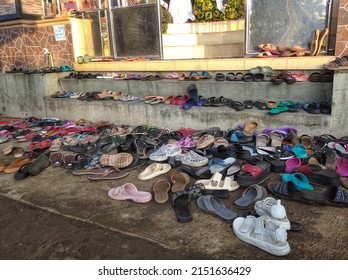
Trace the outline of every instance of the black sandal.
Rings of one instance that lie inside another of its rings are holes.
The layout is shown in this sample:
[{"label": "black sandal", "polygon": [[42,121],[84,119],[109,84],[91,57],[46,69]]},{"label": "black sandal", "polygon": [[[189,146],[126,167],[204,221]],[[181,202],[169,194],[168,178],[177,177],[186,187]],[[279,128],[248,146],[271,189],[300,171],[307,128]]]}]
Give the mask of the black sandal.
[{"label": "black sandal", "polygon": [[243,77],[244,78],[242,78],[244,82],[250,82],[254,81],[254,75],[250,73],[246,73]]},{"label": "black sandal", "polygon": [[232,101],[227,105],[231,108],[235,109],[236,111],[240,111],[244,110],[244,106],[241,102],[237,101]]},{"label": "black sandal", "polygon": [[266,102],[262,100],[259,100],[253,103],[254,107],[255,106],[260,110],[267,110]]},{"label": "black sandal", "polygon": [[215,80],[218,81],[224,81],[225,79],[225,75],[222,73],[217,73],[215,77]]},{"label": "black sandal", "polygon": [[229,72],[228,74],[227,72],[226,79],[228,81],[235,81],[236,80],[236,76],[233,72]]}]

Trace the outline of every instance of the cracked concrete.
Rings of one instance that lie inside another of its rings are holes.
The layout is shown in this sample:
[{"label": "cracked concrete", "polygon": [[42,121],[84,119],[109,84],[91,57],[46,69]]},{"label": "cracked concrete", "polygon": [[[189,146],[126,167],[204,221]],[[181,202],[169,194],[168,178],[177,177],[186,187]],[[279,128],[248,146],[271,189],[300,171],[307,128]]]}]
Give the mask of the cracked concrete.
[{"label": "cracked concrete", "polygon": [[[276,257],[241,241],[233,233],[229,224],[200,210],[193,199],[190,203],[190,208],[193,218],[192,222],[184,224],[178,223],[170,203],[158,204],[152,200],[145,204],[140,204],[129,201],[115,201],[106,196],[109,189],[123,184],[127,182],[133,182],[141,191],[151,191],[153,183],[162,178],[170,178],[170,172],[148,181],[138,181],[137,176],[145,167],[132,170],[128,176],[122,179],[109,181],[91,181],[85,176],[74,176],[71,171],[62,167],[54,167],[50,166],[38,175],[29,177],[22,181],[14,181],[14,174],[8,174],[0,173],[0,195],[12,200],[22,202],[34,208],[59,215],[66,220],[77,221],[88,224],[96,230],[101,228],[108,231],[111,236],[120,234],[155,244],[166,250],[183,253],[186,258],[219,259],[348,259],[348,215],[347,208],[340,208],[318,205],[309,205],[283,200],[290,220],[300,222],[303,227],[302,232],[288,232],[288,241],[292,251],[285,257]],[[240,188],[236,191],[230,193],[230,197],[224,201],[228,208],[235,211],[241,215],[249,212],[233,208],[233,201],[239,197],[244,189]],[[9,164],[13,157],[1,155],[0,161]],[[265,185],[271,181],[279,179],[279,175],[274,175],[261,185]],[[83,241],[87,247],[91,240],[87,238]],[[8,143],[0,144],[0,149],[4,148]],[[2,216],[7,214],[2,211]],[[18,222],[13,220],[14,225]],[[192,178],[191,184],[195,182]]]}]

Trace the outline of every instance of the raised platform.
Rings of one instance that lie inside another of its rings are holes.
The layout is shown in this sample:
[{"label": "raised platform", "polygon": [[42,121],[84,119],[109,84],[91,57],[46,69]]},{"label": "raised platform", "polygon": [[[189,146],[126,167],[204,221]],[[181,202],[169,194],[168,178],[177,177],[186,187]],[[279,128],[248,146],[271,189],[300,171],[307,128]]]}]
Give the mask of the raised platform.
[{"label": "raised platform", "polygon": [[213,59],[183,59],[161,60],[137,61],[130,62],[121,60],[112,62],[94,62],[79,64],[75,62],[74,67],[75,71],[90,72],[172,72],[195,71],[247,71],[253,67],[262,66],[269,66],[276,70],[286,70],[290,71],[299,70],[323,70],[323,65],[336,58],[333,56],[310,56],[306,57],[292,57],[262,58],[235,58]]},{"label": "raised platform", "polygon": [[[241,102],[248,99],[256,100],[258,99],[279,101],[284,100],[292,100],[302,102],[327,100],[332,101],[333,111],[331,115],[311,115],[304,111],[296,113],[284,113],[277,115],[271,115],[264,111],[253,109],[238,112],[228,107],[194,107],[188,110],[184,110],[179,106],[159,104],[154,106],[143,103],[144,94],[151,94],[167,95],[176,94],[185,94],[190,81],[163,80],[155,81],[120,81],[96,79],[85,79],[81,80],[63,79],[66,73],[55,73],[43,75],[6,74],[0,75],[0,100],[2,105],[0,113],[4,116],[23,117],[33,116],[42,117],[56,117],[75,120],[85,118],[93,121],[108,120],[118,124],[128,124],[133,126],[147,124],[161,126],[176,129],[182,126],[200,128],[218,126],[224,129],[233,128],[252,119],[258,119],[260,123],[260,130],[270,127],[295,126],[301,134],[319,134],[328,133],[338,136],[348,135],[348,128],[345,117],[346,111],[344,106],[348,99],[348,85],[347,74],[335,73],[334,83],[316,83],[306,82],[289,85],[284,83],[279,86],[275,86],[268,82],[218,82],[212,79],[195,82],[201,95],[208,97],[221,95]],[[77,91],[100,91],[108,89],[119,90],[138,96],[140,100],[134,102],[106,101],[83,101],[72,99],[60,99],[48,97],[55,92],[62,89]]]},{"label": "raised platform", "polygon": [[[146,104],[141,100],[131,102],[109,101],[84,101],[64,99],[54,99],[46,96],[45,101],[45,106],[47,109],[47,115],[62,118],[69,118],[75,120],[82,118],[88,119],[93,121],[108,120],[116,124],[127,124],[134,126],[145,124],[173,129],[177,129],[181,127],[192,127],[198,129],[217,126],[223,129],[231,129],[252,119],[260,121],[260,131],[268,127],[275,127],[289,126],[296,127],[301,134],[307,133],[318,134],[328,133],[331,121],[330,115],[311,115],[304,111],[297,113],[283,113],[279,115],[271,115],[264,111],[260,111],[256,109],[238,112],[228,107],[194,107],[188,110],[184,110],[179,106],[161,104],[153,105]],[[335,135],[339,134],[336,131]]]}]

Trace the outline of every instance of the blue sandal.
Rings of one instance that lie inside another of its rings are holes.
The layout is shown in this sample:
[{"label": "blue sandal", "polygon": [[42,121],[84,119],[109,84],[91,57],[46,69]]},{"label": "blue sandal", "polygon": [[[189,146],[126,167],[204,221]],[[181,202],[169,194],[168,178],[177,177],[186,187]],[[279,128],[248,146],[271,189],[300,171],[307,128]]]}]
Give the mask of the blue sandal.
[{"label": "blue sandal", "polygon": [[312,185],[309,184],[309,180],[308,179],[304,174],[296,172],[297,173],[289,174],[283,174],[282,179],[283,182],[292,182],[295,186],[297,190],[305,189],[309,190],[313,190],[314,189]]}]

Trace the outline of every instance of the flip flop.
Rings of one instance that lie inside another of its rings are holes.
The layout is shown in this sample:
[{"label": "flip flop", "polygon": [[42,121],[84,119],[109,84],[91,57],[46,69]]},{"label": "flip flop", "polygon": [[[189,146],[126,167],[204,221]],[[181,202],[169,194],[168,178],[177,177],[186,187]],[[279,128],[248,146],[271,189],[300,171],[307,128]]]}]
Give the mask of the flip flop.
[{"label": "flip flop", "polygon": [[279,57],[279,55],[275,55],[273,54],[269,51],[264,51],[254,56],[257,58],[266,58]]},{"label": "flip flop", "polygon": [[87,179],[94,180],[111,180],[120,179],[125,177],[128,176],[129,172],[124,172],[114,168],[108,168],[103,171],[103,172],[99,174],[95,174],[87,177],[89,178]]},{"label": "flip flop", "polygon": [[278,105],[275,106],[277,107],[273,107],[269,109],[268,113],[271,114],[277,114],[282,113],[288,111],[289,111],[289,107],[280,105],[279,103]]},{"label": "flip flop", "polygon": [[241,166],[239,162],[235,161],[226,171],[226,176],[232,176],[239,172],[241,170]]},{"label": "flip flop", "polygon": [[168,193],[171,187],[171,186],[170,182],[166,179],[162,179],[162,180],[156,182],[153,186],[154,198],[155,202],[160,203],[164,203],[168,201],[169,200],[169,196]]},{"label": "flip flop", "polygon": [[166,173],[170,171],[171,167],[170,165],[166,163],[162,164],[158,163],[152,163],[154,164],[150,164],[145,170],[140,173],[139,172],[138,179],[141,180],[149,180],[158,176]]},{"label": "flip flop", "polygon": [[72,174],[77,176],[84,175],[96,175],[101,174],[106,170],[110,168],[102,168],[99,166],[89,166],[85,168],[80,170],[76,170],[72,172]]},{"label": "flip flop", "polygon": [[277,147],[281,146],[283,138],[282,134],[277,131],[273,131],[269,133],[269,135],[271,147]]},{"label": "flip flop", "polygon": [[192,216],[188,206],[190,201],[190,194],[185,190],[181,190],[174,193],[171,200],[173,209],[174,209],[178,223],[186,223],[192,221]]},{"label": "flip flop", "polygon": [[132,163],[133,159],[133,158],[132,154],[128,153],[120,153],[113,155],[107,154],[103,154],[100,158],[100,164],[104,166],[112,166],[116,168],[124,168],[128,166]]},{"label": "flip flop", "polygon": [[24,165],[16,172],[14,177],[16,181],[22,180],[30,176],[29,169],[29,165],[30,167],[31,163],[28,163]]},{"label": "flip flop", "polygon": [[22,166],[28,163],[31,163],[32,161],[31,159],[26,157],[21,157],[23,158],[19,158],[12,161],[10,165],[4,167],[2,171],[6,174],[14,173],[18,171]]},{"label": "flip flop", "polygon": [[272,54],[276,55],[280,55],[280,53],[277,48],[277,47],[272,44],[268,43],[269,44],[259,44],[258,46],[261,50],[266,51],[268,51]]},{"label": "flip flop", "polygon": [[327,146],[329,146],[327,147],[333,149],[337,151],[343,155],[348,155],[348,144],[346,144],[343,142],[329,142]]},{"label": "flip flop", "polygon": [[291,149],[294,154],[299,158],[306,158],[308,157],[307,152],[307,150],[305,146],[301,144],[297,144]]},{"label": "flip flop", "polygon": [[287,136],[288,134],[292,132],[297,135],[298,133],[297,129],[296,129],[292,127],[280,127],[282,128],[271,129],[273,128],[268,128],[263,131],[263,133],[268,134],[269,134],[273,131],[279,132],[279,133],[283,135],[283,137]]},{"label": "flip flop", "polygon": [[197,205],[199,209],[203,210],[205,212],[216,216],[226,221],[231,222],[237,217],[237,213],[227,208],[222,200],[214,196],[210,195],[203,195],[197,198]]},{"label": "flip flop", "polygon": [[309,184],[309,180],[308,179],[305,175],[301,173],[296,172],[292,174],[283,174],[282,179],[283,182],[292,182],[298,191],[299,190],[305,189],[312,190],[315,188],[313,186]]},{"label": "flip flop", "polygon": [[118,200],[131,200],[135,202],[142,203],[146,203],[152,200],[152,196],[150,192],[138,191],[138,190],[135,185],[131,183],[127,183],[125,184],[115,188],[110,189],[108,192],[108,196],[113,199]]},{"label": "flip flop", "polygon": [[263,187],[259,185],[253,184],[254,185],[250,185],[247,189],[246,188],[242,194],[242,196],[234,201],[234,206],[240,209],[247,209],[257,201],[259,200],[263,200],[267,195],[267,190]]},{"label": "flip flop", "polygon": [[341,157],[337,159],[336,170],[336,172],[342,176],[343,177],[348,177],[348,159],[346,158],[341,158]]},{"label": "flip flop", "polygon": [[259,124],[259,122],[257,121],[251,121],[247,122],[243,130],[243,134],[246,136],[252,136],[256,130]]},{"label": "flip flop", "polygon": [[56,153],[51,153],[49,157],[49,160],[51,164],[53,167],[57,167],[63,165],[63,160],[64,156],[63,154],[59,152],[54,152]]},{"label": "flip flop", "polygon": [[173,172],[170,177],[171,177],[171,181],[173,184],[171,188],[171,191],[174,193],[180,190],[182,190],[186,188],[186,187],[190,182],[190,176],[183,172]]},{"label": "flip flop", "polygon": [[285,165],[286,165],[285,170],[286,173],[292,173],[298,168],[302,165],[302,162],[300,158],[296,157],[286,160]]},{"label": "flip flop", "polygon": [[208,166],[212,174],[213,173],[220,172],[232,165],[236,160],[235,158],[231,157],[225,159],[224,160],[215,158],[214,158],[209,161]]}]

